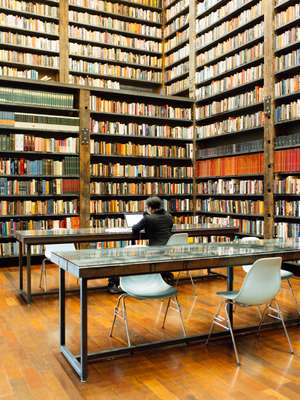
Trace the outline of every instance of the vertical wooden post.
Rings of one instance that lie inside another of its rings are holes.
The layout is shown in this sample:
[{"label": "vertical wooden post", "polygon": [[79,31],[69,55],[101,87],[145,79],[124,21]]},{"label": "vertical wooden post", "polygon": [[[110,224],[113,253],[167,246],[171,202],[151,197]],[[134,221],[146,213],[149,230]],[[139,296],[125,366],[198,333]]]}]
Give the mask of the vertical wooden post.
[{"label": "vertical wooden post", "polygon": [[90,226],[90,134],[89,130],[90,122],[90,91],[84,89],[80,89],[79,98],[79,105],[80,127],[80,227],[84,228]]},{"label": "vertical wooden post", "polygon": [[165,38],[166,18],[166,12],[165,3],[166,2],[162,1],[162,10],[161,14],[162,26],[162,68],[162,83],[161,92],[162,94],[166,94],[165,77],[165,58],[166,60],[165,51]]},{"label": "vertical wooden post", "polygon": [[69,83],[69,41],[68,37],[69,35],[68,31],[69,19],[69,11],[68,0],[60,0],[59,3],[59,83]]},{"label": "vertical wooden post", "polygon": [[264,110],[265,114],[264,135],[264,238],[268,239],[273,238],[274,230],[274,153],[275,131],[274,120],[275,112],[275,93],[274,60],[275,55],[274,50],[274,38],[275,34],[274,27],[275,0],[263,0],[264,28]]},{"label": "vertical wooden post", "polygon": [[[197,5],[196,0],[191,0],[189,4],[189,98],[196,98],[196,15]],[[193,125],[192,123],[193,143],[193,156],[192,160],[193,162],[193,215],[195,218],[196,212],[196,193],[197,195],[196,186],[197,183],[196,178],[196,153],[197,149],[196,132],[196,114],[195,116],[196,106],[193,102],[192,109],[192,117]]]}]

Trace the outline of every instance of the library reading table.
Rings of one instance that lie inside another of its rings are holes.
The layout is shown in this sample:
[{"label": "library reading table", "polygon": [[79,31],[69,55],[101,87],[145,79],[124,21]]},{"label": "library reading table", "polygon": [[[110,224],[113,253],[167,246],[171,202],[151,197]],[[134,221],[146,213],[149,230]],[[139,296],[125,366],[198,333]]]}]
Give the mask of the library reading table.
[{"label": "library reading table", "polygon": [[[233,290],[233,267],[243,265],[251,264],[256,260],[263,257],[282,257],[283,261],[295,260],[300,258],[300,239],[291,239],[289,240],[261,240],[257,243],[248,243],[237,241],[233,242],[184,245],[137,248],[129,248],[82,250],[67,252],[56,252],[54,256],[60,268],[59,302],[60,324],[60,349],[62,353],[79,376],[82,381],[86,381],[88,376],[88,362],[133,352],[134,350],[180,344],[195,341],[205,340],[207,335],[190,336],[128,347],[110,349],[95,353],[88,354],[88,323],[87,282],[90,280],[112,276],[120,276],[162,272],[167,271],[180,271],[200,269],[227,267],[227,290]],[[66,271],[80,280],[80,354],[76,356],[71,353],[66,344],[66,323],[65,312],[66,300],[65,275]],[[214,334],[215,337],[222,337],[228,333],[224,332]],[[231,320],[233,319],[232,307],[228,308]],[[236,333],[243,333],[246,329],[237,329]],[[247,328],[248,333],[252,329]]]},{"label": "library reading table", "polygon": [[[134,236],[130,228],[81,228],[79,229],[64,229],[42,230],[24,230],[15,232],[15,237],[19,244],[19,290],[21,297],[28,303],[32,303],[32,296],[41,296],[56,293],[59,291],[40,292],[32,293],[31,286],[31,246],[47,244],[70,243],[79,243],[132,240],[131,241],[145,238],[144,232],[138,236]],[[208,224],[184,224],[173,226],[173,233],[187,233],[191,237],[203,236],[210,238],[213,236],[225,236],[233,240],[235,235],[238,231],[238,228],[227,226],[223,227],[218,225]],[[26,288],[24,288],[23,265],[23,258],[24,250],[26,250]]]}]

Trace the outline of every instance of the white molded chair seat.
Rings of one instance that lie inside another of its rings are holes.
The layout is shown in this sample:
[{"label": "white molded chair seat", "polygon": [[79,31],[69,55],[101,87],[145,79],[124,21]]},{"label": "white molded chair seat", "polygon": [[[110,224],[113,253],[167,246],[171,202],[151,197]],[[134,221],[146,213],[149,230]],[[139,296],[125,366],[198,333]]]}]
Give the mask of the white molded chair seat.
[{"label": "white molded chair seat", "polygon": [[[280,308],[275,298],[280,289],[281,283],[281,278],[280,271],[282,260],[279,256],[271,258],[263,258],[255,261],[252,267],[247,274],[239,291],[222,291],[217,293],[222,299],[213,318],[206,344],[208,343],[215,324],[230,332],[234,349],[237,364],[240,365],[239,358],[233,332],[227,308],[227,304],[238,305],[244,307],[253,306],[266,305],[261,318],[258,330],[259,332],[266,315],[266,311],[269,310],[268,316],[281,321],[289,346],[291,354],[294,351],[288,335]],[[225,318],[220,313],[221,305],[224,304]],[[276,308],[272,307],[273,301]]]}]

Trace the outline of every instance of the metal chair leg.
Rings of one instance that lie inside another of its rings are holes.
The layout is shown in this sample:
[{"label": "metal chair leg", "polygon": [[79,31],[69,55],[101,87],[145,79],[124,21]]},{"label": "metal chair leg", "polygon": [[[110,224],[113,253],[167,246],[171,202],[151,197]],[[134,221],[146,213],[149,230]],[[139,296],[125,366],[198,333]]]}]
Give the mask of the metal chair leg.
[{"label": "metal chair leg", "polygon": [[223,300],[222,300],[217,307],[217,309],[213,317],[212,321],[208,335],[207,339],[205,343],[207,345],[211,336],[215,324],[215,320],[218,316],[222,305],[223,304]]},{"label": "metal chair leg", "polygon": [[181,306],[178,300],[177,296],[174,296],[175,300],[175,302],[179,315],[182,329],[184,337],[187,337],[183,319],[182,313]]},{"label": "metal chair leg", "polygon": [[125,302],[125,297],[127,296],[123,296],[122,299],[122,307],[123,317],[125,325],[125,329],[127,338],[128,346],[129,347],[131,346],[131,342],[129,332],[129,330],[127,318],[127,314]]},{"label": "metal chair leg", "polygon": [[234,349],[236,360],[238,367],[240,364],[240,362],[238,353],[237,349],[233,332],[230,320],[227,309],[227,305],[225,302],[225,313],[227,321],[227,323],[231,336]]},{"label": "metal chair leg", "polygon": [[41,265],[40,272],[40,279],[39,286],[41,290],[42,288],[42,283],[44,277],[44,291],[47,291],[47,284],[46,267],[46,263],[47,259],[45,258],[44,258]]},{"label": "metal chair leg", "polygon": [[171,299],[169,296],[167,306],[165,312],[162,325],[162,328],[164,328],[166,319],[170,304]]},{"label": "metal chair leg", "polygon": [[124,296],[123,295],[119,296],[119,297],[117,301],[117,304],[114,309],[114,316],[111,328],[109,334],[110,337],[112,337],[113,331],[117,316],[119,315],[119,306],[121,299]]},{"label": "metal chair leg", "polygon": [[261,317],[258,328],[257,335],[258,337],[260,334],[261,328],[266,315],[266,311],[267,311],[271,304],[267,304],[269,305],[266,305],[261,316]]},{"label": "metal chair leg", "polygon": [[299,315],[300,315],[300,309],[299,304],[297,300],[297,298],[294,292],[292,285],[290,281],[290,279],[287,279],[288,284],[289,288],[290,291],[296,305],[296,308]]},{"label": "metal chair leg", "polygon": [[192,276],[191,271],[188,271],[188,274],[190,278],[193,290],[193,294],[195,297],[196,293],[196,286]]},{"label": "metal chair leg", "polygon": [[277,311],[279,318],[281,321],[284,331],[286,337],[288,342],[291,354],[294,354],[293,346],[292,346],[289,335],[288,334],[286,327],[281,310],[279,305],[277,301],[275,299],[275,306],[276,304]]},{"label": "metal chair leg", "polygon": [[177,277],[175,286],[177,287],[178,285],[179,280],[181,273],[181,272],[180,270],[177,274]]}]

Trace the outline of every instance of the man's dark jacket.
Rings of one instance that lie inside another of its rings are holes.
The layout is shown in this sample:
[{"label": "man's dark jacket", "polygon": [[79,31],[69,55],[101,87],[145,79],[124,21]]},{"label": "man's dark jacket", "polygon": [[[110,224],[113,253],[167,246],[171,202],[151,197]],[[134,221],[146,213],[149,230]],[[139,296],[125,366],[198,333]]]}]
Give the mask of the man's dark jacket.
[{"label": "man's dark jacket", "polygon": [[172,229],[173,223],[172,216],[163,209],[158,209],[154,214],[148,214],[144,213],[144,217],[135,225],[132,228],[133,233],[137,235],[140,231],[145,230],[146,238],[149,239],[149,246],[159,246],[166,245],[169,239],[172,234]]}]

